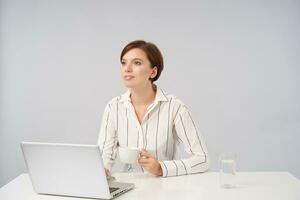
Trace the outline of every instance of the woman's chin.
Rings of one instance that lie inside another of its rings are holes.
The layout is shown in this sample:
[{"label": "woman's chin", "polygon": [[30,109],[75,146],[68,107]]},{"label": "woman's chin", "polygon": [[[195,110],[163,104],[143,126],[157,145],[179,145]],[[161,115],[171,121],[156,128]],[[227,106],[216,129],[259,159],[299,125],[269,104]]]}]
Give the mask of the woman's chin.
[{"label": "woman's chin", "polygon": [[123,81],[124,85],[128,88],[132,88],[135,87],[136,84],[132,83],[133,82]]}]

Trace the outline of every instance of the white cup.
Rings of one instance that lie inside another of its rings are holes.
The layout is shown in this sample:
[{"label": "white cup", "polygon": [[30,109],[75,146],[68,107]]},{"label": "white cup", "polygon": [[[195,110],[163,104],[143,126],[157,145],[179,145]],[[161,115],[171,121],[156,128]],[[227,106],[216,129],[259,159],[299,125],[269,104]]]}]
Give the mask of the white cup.
[{"label": "white cup", "polygon": [[125,163],[126,164],[132,164],[137,163],[139,156],[139,150],[138,148],[124,147],[119,146],[119,154],[121,162]]}]

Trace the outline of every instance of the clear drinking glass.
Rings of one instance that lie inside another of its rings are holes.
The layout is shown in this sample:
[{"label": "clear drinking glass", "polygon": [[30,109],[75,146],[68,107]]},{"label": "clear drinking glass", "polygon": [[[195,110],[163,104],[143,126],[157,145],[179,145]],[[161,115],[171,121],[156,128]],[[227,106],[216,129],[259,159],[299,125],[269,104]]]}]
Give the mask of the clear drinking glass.
[{"label": "clear drinking glass", "polygon": [[133,170],[132,164],[126,164],[128,163],[124,164],[123,171],[124,172],[132,172]]},{"label": "clear drinking glass", "polygon": [[220,186],[223,188],[233,188],[235,187],[236,171],[236,157],[237,157],[235,153],[222,153],[219,158],[220,168],[219,178],[220,182]]}]

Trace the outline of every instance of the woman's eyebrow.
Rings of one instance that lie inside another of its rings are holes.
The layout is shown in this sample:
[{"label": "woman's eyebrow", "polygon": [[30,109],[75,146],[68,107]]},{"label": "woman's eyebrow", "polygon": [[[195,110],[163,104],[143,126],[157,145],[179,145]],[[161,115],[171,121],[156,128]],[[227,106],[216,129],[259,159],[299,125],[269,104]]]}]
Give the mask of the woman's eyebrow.
[{"label": "woman's eyebrow", "polygon": [[137,60],[144,61],[142,59],[138,58],[134,58],[131,60]]},{"label": "woman's eyebrow", "polygon": [[[140,58],[134,58],[130,60],[136,61],[134,60],[144,61]],[[122,61],[126,61],[128,60],[123,58]]]}]

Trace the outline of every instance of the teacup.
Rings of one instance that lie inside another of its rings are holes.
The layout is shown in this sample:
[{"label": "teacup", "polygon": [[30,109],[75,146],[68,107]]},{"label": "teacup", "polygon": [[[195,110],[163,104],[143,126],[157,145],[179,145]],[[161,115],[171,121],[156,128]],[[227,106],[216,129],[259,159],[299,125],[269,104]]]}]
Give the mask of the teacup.
[{"label": "teacup", "polygon": [[141,151],[137,148],[127,147],[123,147],[119,146],[119,154],[121,162],[125,163],[126,164],[132,164],[137,163],[137,162],[139,158],[139,151]]}]

